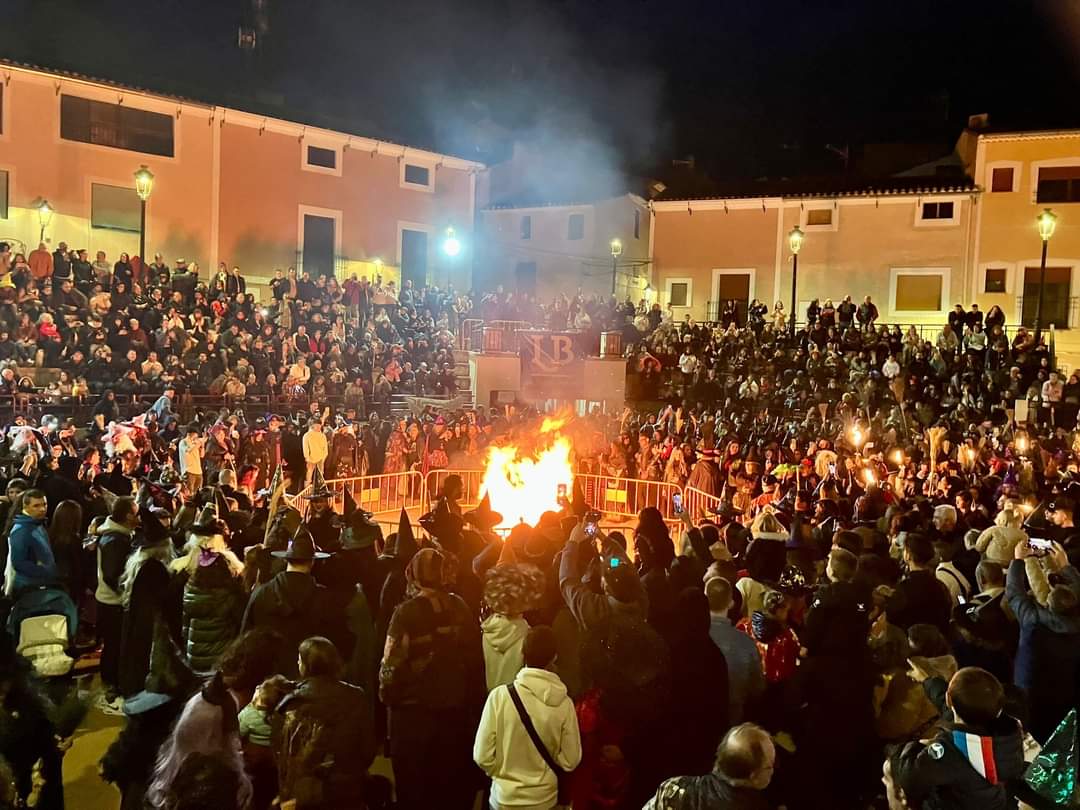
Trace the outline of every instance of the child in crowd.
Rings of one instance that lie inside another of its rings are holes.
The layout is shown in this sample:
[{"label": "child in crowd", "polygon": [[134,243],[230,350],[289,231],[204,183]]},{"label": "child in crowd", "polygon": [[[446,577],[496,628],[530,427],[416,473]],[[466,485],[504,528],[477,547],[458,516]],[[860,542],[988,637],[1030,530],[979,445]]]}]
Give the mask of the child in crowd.
[{"label": "child in crowd", "polygon": [[262,810],[269,807],[277,791],[277,774],[272,747],[272,713],[291,690],[292,685],[284,675],[275,675],[262,683],[256,690],[252,701],[239,712],[238,721],[245,763],[252,780],[254,793],[251,810]]}]

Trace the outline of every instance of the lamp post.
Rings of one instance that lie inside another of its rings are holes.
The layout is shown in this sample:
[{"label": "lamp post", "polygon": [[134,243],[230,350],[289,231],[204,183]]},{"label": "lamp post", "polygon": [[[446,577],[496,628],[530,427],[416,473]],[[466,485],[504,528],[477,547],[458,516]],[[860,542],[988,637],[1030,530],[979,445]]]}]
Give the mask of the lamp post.
[{"label": "lamp post", "polygon": [[42,199],[37,208],[40,228],[39,243],[43,243],[45,230],[47,226],[51,221],[54,212],[47,200]]},{"label": "lamp post", "polygon": [[[456,233],[453,227],[446,227],[445,236],[442,246],[444,254],[451,259],[455,259],[460,254],[462,247],[460,240],[456,237]],[[447,287],[450,283],[450,268],[447,266]]]},{"label": "lamp post", "polygon": [[1048,243],[1053,234],[1056,224],[1057,216],[1047,207],[1037,218],[1038,231],[1042,241],[1039,287],[1035,317],[1035,343],[1038,347],[1041,337],[1041,315],[1044,296],[1044,290]]},{"label": "lamp post", "polygon": [[140,209],[139,260],[146,266],[145,257],[146,211],[147,202],[152,192],[154,176],[144,163],[135,173],[136,192],[141,202]]},{"label": "lamp post", "polygon": [[610,245],[610,250],[612,258],[612,282],[611,293],[614,298],[617,287],[617,268],[618,258],[622,255],[623,247],[620,239],[616,238],[611,240]]},{"label": "lamp post", "polygon": [[804,235],[799,226],[795,226],[788,234],[789,248],[792,254],[793,265],[791,287],[791,299],[790,324],[789,331],[792,338],[794,338],[796,330],[797,306],[797,301],[796,297],[797,289],[797,269],[798,255],[803,243]]}]

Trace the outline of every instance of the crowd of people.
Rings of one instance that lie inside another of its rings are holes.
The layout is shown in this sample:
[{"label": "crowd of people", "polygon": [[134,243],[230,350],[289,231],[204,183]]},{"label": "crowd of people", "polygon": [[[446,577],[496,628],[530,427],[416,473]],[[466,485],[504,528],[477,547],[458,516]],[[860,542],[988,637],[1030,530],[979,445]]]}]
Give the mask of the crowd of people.
[{"label": "crowd of people", "polygon": [[[986,808],[1070,806],[1077,775],[1076,709],[1080,698],[1080,536],[1073,519],[1080,495],[1079,380],[1058,378],[1046,345],[1021,328],[1008,340],[999,311],[957,308],[934,337],[881,325],[872,300],[815,303],[793,331],[780,306],[730,307],[716,325],[677,319],[659,307],[577,296],[545,305],[498,290],[482,297],[277,273],[272,307],[257,307],[238,271],[222,267],[205,290],[191,267],[96,260],[62,245],[54,255],[41,247],[22,261],[0,247],[0,329],[26,329],[8,360],[62,367],[94,403],[89,423],[11,415],[1,511],[8,635],[0,646],[0,802],[62,808],[60,758],[78,713],[65,682],[72,658],[100,656],[98,710],[124,718],[122,731],[101,762],[101,777],[117,787],[124,810],[462,808],[703,810],[707,808]],[[666,481],[681,493],[680,503],[632,501],[638,518],[614,525],[578,485],[535,525],[509,527],[488,500],[462,506],[462,479],[449,474],[417,527],[404,510],[391,533],[356,504],[363,487],[347,487],[341,514],[326,479],[482,465],[487,447],[509,441],[528,447],[542,416],[526,406],[496,409],[425,406],[414,418],[387,419],[388,390],[448,394],[455,332],[466,315],[590,331],[623,331],[632,405],[619,414],[590,414],[565,424],[578,469],[617,482]],[[241,409],[199,409],[181,421],[183,396],[224,379],[278,396],[282,410],[248,420]],[[116,393],[153,393],[135,412],[121,413]],[[53,645],[29,647],[30,630],[60,632]]]}]

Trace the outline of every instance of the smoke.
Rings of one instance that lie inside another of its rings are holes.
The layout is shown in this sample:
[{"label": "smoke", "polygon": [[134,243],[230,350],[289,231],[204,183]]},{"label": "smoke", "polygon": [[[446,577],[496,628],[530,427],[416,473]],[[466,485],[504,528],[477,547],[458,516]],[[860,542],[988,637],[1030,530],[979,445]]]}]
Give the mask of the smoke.
[{"label": "smoke", "polygon": [[[361,5],[342,2],[312,3],[301,19],[281,3],[274,27],[289,31],[289,66],[282,65],[278,77],[291,84],[290,96],[319,94],[352,118],[372,121],[388,137],[491,163],[509,158],[514,144],[523,145],[534,159],[521,181],[534,194],[552,200],[621,192],[624,173],[646,166],[667,148],[661,100],[664,87],[660,71],[650,66],[649,45],[624,24],[612,29],[605,15],[627,13],[622,4],[591,3],[570,5],[546,0],[473,0],[435,5],[425,0],[376,0]],[[317,86],[305,78],[315,66],[320,77]]]}]

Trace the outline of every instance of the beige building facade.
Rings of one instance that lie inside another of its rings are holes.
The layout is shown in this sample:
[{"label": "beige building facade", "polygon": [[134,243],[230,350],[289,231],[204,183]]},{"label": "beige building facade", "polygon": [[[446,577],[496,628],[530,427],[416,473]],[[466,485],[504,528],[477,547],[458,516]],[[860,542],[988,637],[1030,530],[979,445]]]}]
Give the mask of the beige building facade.
[{"label": "beige building facade", "polygon": [[[488,207],[480,212],[478,224],[479,254],[477,273],[479,283],[492,288],[501,284],[505,290],[535,295],[541,302],[548,303],[559,294],[611,295],[613,288],[620,301],[629,298],[635,302],[644,297],[649,279],[650,212],[645,199],[631,194],[580,204]],[[612,240],[618,240],[619,256],[612,256]]]},{"label": "beige building facade", "polygon": [[716,320],[728,301],[735,300],[742,318],[749,303],[760,299],[772,309],[777,300],[790,312],[793,262],[787,234],[798,225],[805,234],[798,260],[796,297],[799,320],[803,320],[810,300],[831,298],[836,305],[848,294],[858,301],[868,294],[877,305],[883,321],[909,323],[941,323],[954,303],[966,302],[974,208],[978,193],[972,185],[912,187],[903,188],[882,187],[833,195],[823,194],[653,202],[653,279],[658,301],[678,318],[688,315],[698,320]]}]

